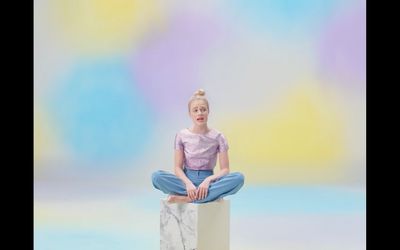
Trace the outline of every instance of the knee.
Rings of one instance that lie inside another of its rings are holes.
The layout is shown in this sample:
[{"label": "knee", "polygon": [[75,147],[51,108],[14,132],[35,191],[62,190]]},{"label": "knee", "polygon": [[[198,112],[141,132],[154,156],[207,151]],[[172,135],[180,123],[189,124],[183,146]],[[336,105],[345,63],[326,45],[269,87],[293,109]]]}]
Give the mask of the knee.
[{"label": "knee", "polygon": [[160,170],[157,171],[152,174],[152,183],[155,184],[159,182],[160,177],[162,173],[162,171]]},{"label": "knee", "polygon": [[242,173],[236,172],[235,174],[234,172],[235,179],[239,186],[242,186],[244,183],[244,175]]}]

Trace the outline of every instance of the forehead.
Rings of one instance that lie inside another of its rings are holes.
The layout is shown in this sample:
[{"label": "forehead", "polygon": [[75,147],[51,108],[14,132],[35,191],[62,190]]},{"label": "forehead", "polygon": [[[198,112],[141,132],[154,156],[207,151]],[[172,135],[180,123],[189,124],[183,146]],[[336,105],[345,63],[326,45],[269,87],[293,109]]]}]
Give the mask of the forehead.
[{"label": "forehead", "polygon": [[200,107],[207,107],[207,103],[203,100],[199,99],[200,100],[196,100],[192,101],[190,106],[191,108]]}]

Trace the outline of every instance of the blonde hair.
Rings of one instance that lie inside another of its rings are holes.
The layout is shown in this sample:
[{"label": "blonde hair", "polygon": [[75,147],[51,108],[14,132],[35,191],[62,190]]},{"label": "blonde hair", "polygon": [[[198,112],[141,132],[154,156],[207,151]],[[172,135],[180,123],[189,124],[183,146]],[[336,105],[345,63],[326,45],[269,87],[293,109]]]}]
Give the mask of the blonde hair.
[{"label": "blonde hair", "polygon": [[193,95],[190,99],[188,105],[189,113],[190,111],[190,107],[191,103],[195,100],[204,100],[206,103],[208,111],[209,109],[209,104],[207,98],[205,96],[205,91],[202,89],[198,89]]}]

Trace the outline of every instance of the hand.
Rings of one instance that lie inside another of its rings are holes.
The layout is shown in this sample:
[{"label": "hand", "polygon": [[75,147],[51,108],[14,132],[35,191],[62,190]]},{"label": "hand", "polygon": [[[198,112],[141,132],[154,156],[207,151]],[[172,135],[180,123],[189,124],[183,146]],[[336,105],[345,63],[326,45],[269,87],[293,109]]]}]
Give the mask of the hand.
[{"label": "hand", "polygon": [[192,201],[195,200],[196,200],[197,196],[197,190],[193,183],[192,182],[188,182],[187,184],[186,182],[186,187],[187,195]]},{"label": "hand", "polygon": [[197,196],[199,200],[206,198],[208,193],[208,189],[211,181],[209,181],[211,180],[207,178],[199,185],[198,190],[198,196]]}]

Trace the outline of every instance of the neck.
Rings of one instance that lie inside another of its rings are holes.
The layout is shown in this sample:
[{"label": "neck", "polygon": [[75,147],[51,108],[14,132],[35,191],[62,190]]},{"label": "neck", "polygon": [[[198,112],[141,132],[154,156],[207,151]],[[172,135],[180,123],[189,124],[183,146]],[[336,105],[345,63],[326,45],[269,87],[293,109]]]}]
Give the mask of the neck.
[{"label": "neck", "polygon": [[207,133],[209,130],[208,126],[206,124],[201,126],[195,125],[193,126],[191,130],[193,131],[191,132],[198,133]]}]

